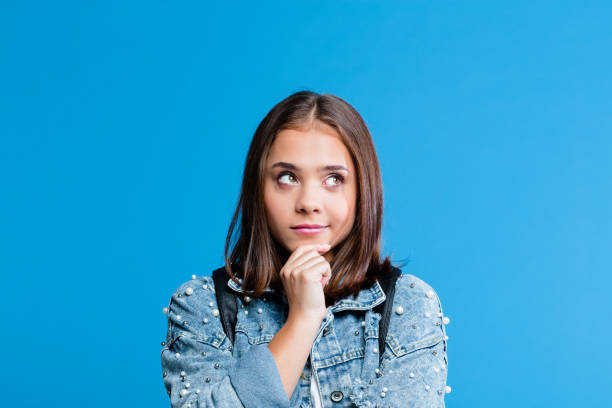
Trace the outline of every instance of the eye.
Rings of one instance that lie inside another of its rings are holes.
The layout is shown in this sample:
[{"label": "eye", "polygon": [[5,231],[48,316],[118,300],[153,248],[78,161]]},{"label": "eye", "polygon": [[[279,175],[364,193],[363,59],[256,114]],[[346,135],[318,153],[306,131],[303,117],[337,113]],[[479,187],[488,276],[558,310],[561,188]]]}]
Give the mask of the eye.
[{"label": "eye", "polygon": [[281,183],[282,184],[293,184],[291,183],[297,182],[297,180],[293,174],[287,172],[283,172],[277,177],[277,181]]},{"label": "eye", "polygon": [[344,177],[339,174],[333,174],[325,180],[335,180],[336,180],[335,182],[333,181],[332,182],[331,184],[327,184],[325,185],[336,186],[342,184],[343,180],[344,182]]}]

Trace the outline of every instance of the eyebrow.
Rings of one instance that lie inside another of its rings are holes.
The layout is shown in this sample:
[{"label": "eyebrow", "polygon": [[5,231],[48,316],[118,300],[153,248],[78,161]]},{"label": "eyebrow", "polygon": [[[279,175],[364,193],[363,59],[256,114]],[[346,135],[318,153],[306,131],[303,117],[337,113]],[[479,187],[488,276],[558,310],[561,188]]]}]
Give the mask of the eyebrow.
[{"label": "eyebrow", "polygon": [[[349,172],[349,171],[345,166],[339,165],[326,165],[328,166],[323,166],[318,168],[318,171],[334,171],[343,170],[347,172]],[[292,170],[299,171],[299,167],[298,167],[293,164],[285,162],[278,162],[273,165],[272,166],[273,169],[278,167]]]}]

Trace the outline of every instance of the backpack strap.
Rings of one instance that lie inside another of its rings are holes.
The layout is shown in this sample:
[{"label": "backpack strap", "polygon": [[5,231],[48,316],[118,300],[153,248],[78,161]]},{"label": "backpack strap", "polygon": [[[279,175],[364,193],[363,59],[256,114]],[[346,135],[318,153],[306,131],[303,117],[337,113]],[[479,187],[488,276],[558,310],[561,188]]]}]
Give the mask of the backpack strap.
[{"label": "backpack strap", "polygon": [[[219,315],[225,333],[233,344],[234,342],[238,308],[236,296],[227,285],[227,281],[230,279],[224,266],[213,271],[212,275],[215,288],[215,292],[219,310]],[[374,308],[374,312],[381,314],[381,319],[379,322],[379,355],[381,359],[385,348],[385,342],[389,324],[396,284],[397,280],[401,274],[401,270],[392,266],[392,273],[390,277],[379,282],[386,297],[385,301]]]},{"label": "backpack strap", "polygon": [[235,329],[237,318],[237,313],[238,309],[236,296],[227,285],[227,283],[230,278],[224,266],[213,271],[212,275],[215,288],[215,292],[218,305],[219,315],[225,333],[228,337],[233,345],[234,343],[235,333]]},{"label": "backpack strap", "polygon": [[379,322],[379,358],[381,361],[385,346],[385,342],[388,329],[391,311],[393,307],[393,302],[397,280],[401,274],[401,270],[396,267],[392,267],[392,272],[390,277],[379,282],[384,293],[387,296],[384,302],[374,307],[373,311],[377,313],[381,314],[381,319]]}]

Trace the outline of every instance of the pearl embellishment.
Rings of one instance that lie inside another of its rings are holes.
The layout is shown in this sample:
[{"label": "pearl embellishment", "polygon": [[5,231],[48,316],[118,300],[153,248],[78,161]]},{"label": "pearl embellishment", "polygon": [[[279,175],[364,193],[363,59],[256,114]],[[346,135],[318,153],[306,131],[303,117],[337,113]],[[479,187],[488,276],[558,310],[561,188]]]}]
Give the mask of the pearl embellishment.
[{"label": "pearl embellishment", "polygon": [[404,308],[401,306],[397,306],[395,310],[396,314],[400,315],[404,313]]}]

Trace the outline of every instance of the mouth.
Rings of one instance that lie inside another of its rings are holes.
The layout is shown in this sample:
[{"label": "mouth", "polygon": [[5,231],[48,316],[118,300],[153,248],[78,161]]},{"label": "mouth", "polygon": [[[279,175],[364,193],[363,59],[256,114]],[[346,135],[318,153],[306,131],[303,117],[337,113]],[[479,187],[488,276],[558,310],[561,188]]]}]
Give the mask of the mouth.
[{"label": "mouth", "polygon": [[327,228],[327,226],[314,224],[303,224],[291,227],[291,228],[299,234],[306,235],[315,235],[321,232]]}]

